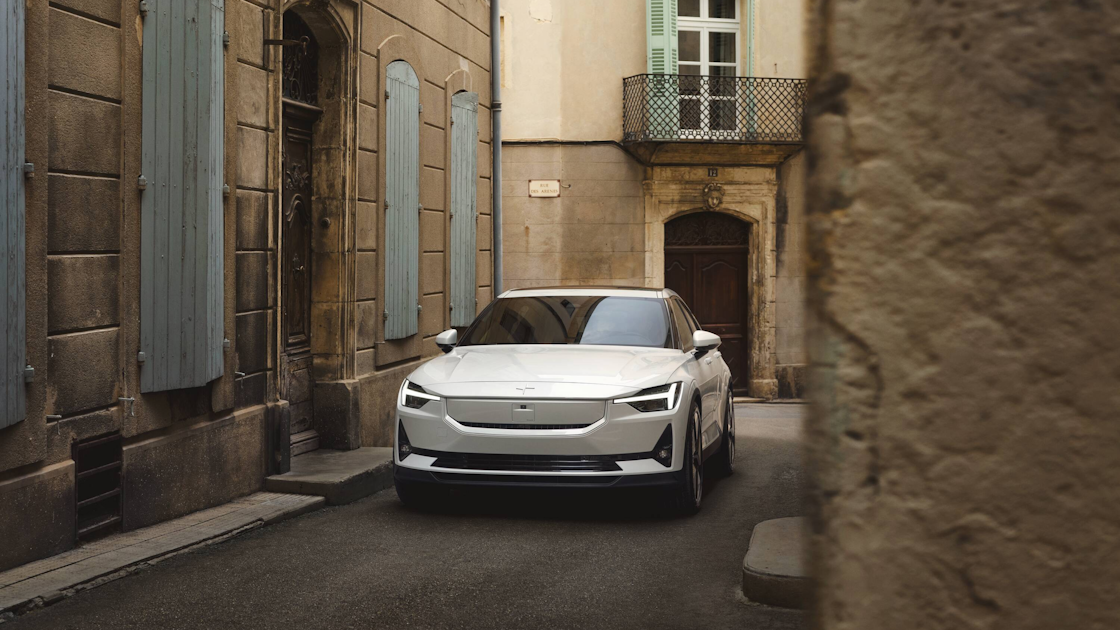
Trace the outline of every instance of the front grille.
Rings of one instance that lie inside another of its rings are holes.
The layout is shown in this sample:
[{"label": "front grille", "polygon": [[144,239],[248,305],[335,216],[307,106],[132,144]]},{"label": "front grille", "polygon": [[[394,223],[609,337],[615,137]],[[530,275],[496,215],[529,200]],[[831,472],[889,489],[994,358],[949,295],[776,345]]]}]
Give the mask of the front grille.
[{"label": "front grille", "polygon": [[458,453],[434,451],[413,448],[415,454],[436,458],[433,467],[450,469],[534,472],[609,472],[622,470],[615,462],[649,458],[651,454],[645,453],[614,455],[566,456],[562,455],[521,455]]},{"label": "front grille", "polygon": [[475,474],[465,475],[458,473],[446,473],[432,472],[432,476],[438,481],[449,484],[478,485],[520,485],[568,487],[577,486],[608,487],[618,482],[620,476],[535,476]]},{"label": "front grille", "polygon": [[499,429],[524,430],[550,430],[581,429],[592,425],[594,422],[589,423],[571,424],[527,424],[495,423],[459,422],[463,426],[474,428]]}]

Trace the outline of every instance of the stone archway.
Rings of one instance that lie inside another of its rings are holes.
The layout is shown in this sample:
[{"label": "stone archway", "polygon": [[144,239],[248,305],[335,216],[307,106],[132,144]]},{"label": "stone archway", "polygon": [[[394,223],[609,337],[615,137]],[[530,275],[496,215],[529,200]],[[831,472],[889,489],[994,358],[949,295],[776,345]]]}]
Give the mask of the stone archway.
[{"label": "stone archway", "polygon": [[[354,233],[357,100],[354,41],[345,24],[354,24],[355,10],[346,3],[299,0],[285,4],[280,39],[301,43],[284,45],[278,81],[281,138],[278,174],[277,303],[282,307],[277,325],[278,394],[290,403],[293,454],[319,446],[348,449],[360,446],[354,359]],[[296,309],[305,309],[306,338],[300,346],[300,339],[289,336]],[[296,260],[298,240],[306,236],[305,256]],[[293,193],[298,193],[303,217],[296,215]],[[296,219],[305,221],[306,235],[294,228]]]},{"label": "stone archway", "polygon": [[743,337],[745,369],[741,369],[736,394],[769,399],[776,397],[778,390],[775,375],[776,343],[774,291],[776,268],[774,254],[777,181],[773,169],[747,169],[729,172],[729,179],[716,183],[703,176],[706,172],[695,169],[677,169],[670,172],[651,168],[653,178],[645,183],[645,281],[647,286],[666,286],[666,224],[680,217],[700,213],[725,215],[749,226],[745,268],[747,298]]}]

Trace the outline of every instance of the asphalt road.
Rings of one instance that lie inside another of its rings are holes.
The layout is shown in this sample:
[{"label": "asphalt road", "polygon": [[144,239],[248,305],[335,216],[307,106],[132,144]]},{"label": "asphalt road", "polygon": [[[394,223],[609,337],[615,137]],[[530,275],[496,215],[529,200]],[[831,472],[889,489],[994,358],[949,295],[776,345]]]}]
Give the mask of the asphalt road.
[{"label": "asphalt road", "polygon": [[675,628],[800,629],[808,625],[804,613],[746,603],[739,593],[741,564],[753,525],[763,520],[801,514],[803,479],[800,463],[801,407],[792,405],[738,405],[737,433],[740,458],[737,473],[728,479],[707,481],[703,511],[693,518],[667,517],[646,506],[651,497],[645,493],[469,492],[440,513],[413,512],[401,506],[391,489],[350,505],[325,509],[166,561],[131,576],[82,593],[4,625],[13,630],[80,628],[444,628]]}]

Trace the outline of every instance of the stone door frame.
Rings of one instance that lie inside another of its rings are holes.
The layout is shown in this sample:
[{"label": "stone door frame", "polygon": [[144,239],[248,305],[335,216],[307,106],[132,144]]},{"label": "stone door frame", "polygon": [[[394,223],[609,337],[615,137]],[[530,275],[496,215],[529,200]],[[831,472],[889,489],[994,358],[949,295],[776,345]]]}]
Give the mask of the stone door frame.
[{"label": "stone door frame", "polygon": [[[777,396],[775,311],[774,305],[776,265],[775,205],[778,188],[776,172],[773,168],[743,168],[731,173],[733,182],[705,177],[706,169],[690,168],[650,168],[649,178],[644,183],[645,233],[645,284],[651,287],[664,287],[665,245],[665,223],[679,217],[698,212],[722,212],[751,225],[748,261],[748,285],[750,294],[747,327],[749,340],[748,391],[737,393],[759,398],[771,399]],[[723,191],[722,201],[711,208],[705,201],[705,186],[717,183]]]},{"label": "stone door frame", "polygon": [[[316,413],[314,426],[319,431],[322,447],[347,449],[360,447],[360,421],[356,359],[356,250],[358,78],[360,3],[355,0],[282,0],[273,22],[270,37],[281,39],[284,12],[295,11],[313,31],[319,47],[319,106],[324,111],[314,127],[312,154],[313,167],[311,316],[310,320],[313,386]],[[282,55],[278,46],[271,46],[274,129],[282,129]],[[271,146],[272,180],[278,201],[283,184],[282,141]],[[283,345],[279,322],[275,323],[273,357],[276,368]],[[283,288],[278,271],[273,285],[277,305],[283,304]],[[280,201],[275,202],[273,225],[279,226]],[[283,251],[279,228],[275,232],[277,253]],[[275,378],[282,376],[277,368]]]}]

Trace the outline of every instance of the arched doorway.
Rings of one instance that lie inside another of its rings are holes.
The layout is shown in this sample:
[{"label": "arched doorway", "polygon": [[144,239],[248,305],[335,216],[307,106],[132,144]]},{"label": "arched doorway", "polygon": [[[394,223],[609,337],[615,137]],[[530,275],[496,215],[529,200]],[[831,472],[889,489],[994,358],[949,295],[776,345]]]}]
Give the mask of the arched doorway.
[{"label": "arched doorway", "polygon": [[319,436],[314,426],[314,414],[311,336],[313,257],[312,248],[314,177],[314,127],[323,112],[318,103],[319,45],[310,28],[294,11],[288,10],[283,15],[283,39],[301,44],[283,46],[282,85],[282,166],[283,170],[280,236],[281,247],[280,266],[282,304],[281,317],[281,396],[289,401],[291,413],[290,438],[292,456],[319,448]]},{"label": "arched doorway", "polygon": [[677,292],[692,309],[702,328],[722,337],[721,352],[732,373],[735,389],[743,395],[747,392],[750,378],[749,341],[749,264],[750,224],[727,214],[712,212],[696,212],[673,219],[665,224],[665,287]]}]

